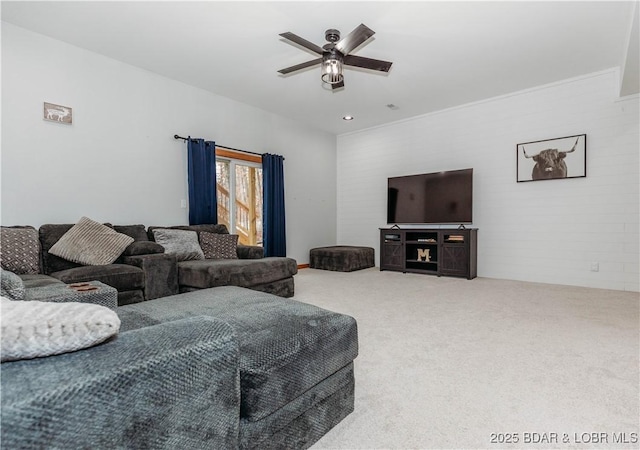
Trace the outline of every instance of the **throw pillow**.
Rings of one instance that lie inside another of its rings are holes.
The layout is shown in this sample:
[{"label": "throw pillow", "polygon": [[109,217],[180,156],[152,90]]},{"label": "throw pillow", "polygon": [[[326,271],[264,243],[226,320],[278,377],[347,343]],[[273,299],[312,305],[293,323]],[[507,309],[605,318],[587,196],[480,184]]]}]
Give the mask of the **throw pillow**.
[{"label": "throw pillow", "polygon": [[204,259],[204,255],[198,241],[198,237],[196,231],[191,231],[171,229],[153,229],[154,240],[165,248],[165,253],[175,255],[178,261],[195,260],[200,260]]},{"label": "throw pillow", "polygon": [[71,302],[67,303],[53,303],[34,301],[14,301],[1,296],[0,305],[2,309],[1,326],[2,337],[0,357],[1,362],[47,356],[74,351],[89,347],[104,341],[119,331],[120,319],[114,311],[100,305]]},{"label": "throw pillow", "polygon": [[25,295],[25,288],[23,280],[19,276],[12,272],[6,270],[2,270],[0,274],[0,287],[1,295],[16,300],[20,300],[24,299]]},{"label": "throw pillow", "polygon": [[206,260],[207,259],[238,259],[237,252],[238,235],[213,233],[207,232],[200,232],[200,243]]},{"label": "throw pillow", "polygon": [[29,226],[21,227],[3,227],[0,228],[0,238],[1,242],[0,251],[0,255],[1,267],[16,274],[37,274],[40,270],[40,247],[37,229]]},{"label": "throw pillow", "polygon": [[112,263],[120,256],[127,246],[135,240],[131,237],[117,232],[109,227],[82,216],[79,222],[70,229],[49,249],[49,253],[67,260],[84,265],[107,265]]}]

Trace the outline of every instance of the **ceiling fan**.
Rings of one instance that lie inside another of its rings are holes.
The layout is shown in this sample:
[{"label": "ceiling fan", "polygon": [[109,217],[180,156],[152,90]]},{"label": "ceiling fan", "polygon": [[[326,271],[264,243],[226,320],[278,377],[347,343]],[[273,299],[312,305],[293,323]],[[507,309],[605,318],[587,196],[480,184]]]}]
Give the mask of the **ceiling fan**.
[{"label": "ceiling fan", "polygon": [[322,73],[321,78],[324,83],[330,84],[332,89],[344,87],[343,65],[357,67],[384,72],[388,72],[393,62],[390,62],[351,55],[350,52],[365,42],[376,33],[362,23],[341,40],[339,31],[334,29],[325,30],[325,38],[328,42],[322,48],[290,32],[280,34],[280,36],[312,51],[322,57],[277,71],[283,75],[316,65],[321,63]]}]

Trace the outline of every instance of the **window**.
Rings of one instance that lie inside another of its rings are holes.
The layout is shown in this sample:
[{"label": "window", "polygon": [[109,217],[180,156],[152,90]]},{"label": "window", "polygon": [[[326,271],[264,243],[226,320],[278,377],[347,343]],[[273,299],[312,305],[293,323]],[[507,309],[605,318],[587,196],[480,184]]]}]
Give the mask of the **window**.
[{"label": "window", "polygon": [[248,245],[262,245],[262,174],[261,157],[253,156],[231,151],[224,149],[216,148],[216,164],[218,223],[225,224],[231,233],[239,235],[239,244]]}]

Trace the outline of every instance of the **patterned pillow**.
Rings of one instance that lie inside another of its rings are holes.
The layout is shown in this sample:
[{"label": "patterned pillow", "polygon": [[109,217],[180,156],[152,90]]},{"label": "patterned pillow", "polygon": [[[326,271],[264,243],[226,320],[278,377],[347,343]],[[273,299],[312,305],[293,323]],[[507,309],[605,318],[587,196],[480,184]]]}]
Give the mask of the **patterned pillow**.
[{"label": "patterned pillow", "polygon": [[1,241],[0,250],[0,259],[2,268],[18,274],[36,274],[40,272],[40,258],[39,253],[40,249],[37,229],[30,227],[3,227],[0,228],[0,237]]},{"label": "patterned pillow", "polygon": [[52,303],[36,301],[13,301],[1,296],[0,305],[2,309],[1,326],[2,338],[0,356],[1,362],[47,356],[74,351],[89,347],[101,342],[116,334],[120,327],[120,320],[116,312],[100,305],[73,302],[65,303]]},{"label": "patterned pillow", "polygon": [[203,252],[198,242],[198,234],[194,231],[170,229],[153,229],[154,240],[165,248],[165,254],[171,254],[175,255],[178,261],[195,260],[201,260],[205,258]]},{"label": "patterned pillow", "polygon": [[79,222],[68,231],[49,249],[49,253],[67,260],[84,265],[107,265],[112,263],[122,254],[126,247],[134,241],[132,237],[117,232],[109,227],[82,216]]},{"label": "patterned pillow", "polygon": [[23,280],[19,276],[12,272],[6,270],[2,270],[0,274],[0,287],[1,295],[10,298],[14,300],[20,300],[24,299],[25,295],[25,288]]},{"label": "patterned pillow", "polygon": [[237,247],[238,235],[213,233],[207,232],[200,232],[200,244],[204,253],[205,259],[238,259],[237,252]]}]

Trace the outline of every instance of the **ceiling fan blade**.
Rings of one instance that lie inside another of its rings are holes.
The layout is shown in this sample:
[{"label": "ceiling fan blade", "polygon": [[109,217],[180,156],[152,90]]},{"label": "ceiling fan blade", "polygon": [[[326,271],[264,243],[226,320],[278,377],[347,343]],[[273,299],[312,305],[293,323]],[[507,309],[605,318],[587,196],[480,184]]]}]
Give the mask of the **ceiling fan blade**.
[{"label": "ceiling fan blade", "polygon": [[289,73],[319,64],[322,62],[322,58],[320,58],[313,60],[309,61],[283,69],[279,70],[278,72],[284,75]]},{"label": "ceiling fan blade", "polygon": [[305,39],[298,36],[293,33],[289,32],[281,33],[280,36],[295,43],[312,51],[318,54],[322,55],[324,51],[321,47],[310,42]]},{"label": "ceiling fan blade", "polygon": [[331,85],[332,89],[333,90],[344,87],[344,80],[343,80],[339,82]]},{"label": "ceiling fan blade", "polygon": [[374,59],[356,56],[354,55],[347,55],[343,57],[343,62],[345,65],[364,68],[378,71],[387,72],[391,69],[392,62],[390,62]]},{"label": "ceiling fan blade", "polygon": [[345,37],[335,44],[335,48],[339,50],[343,55],[346,55],[353,50],[359,46],[376,33],[367,27],[363,24],[361,24]]}]

